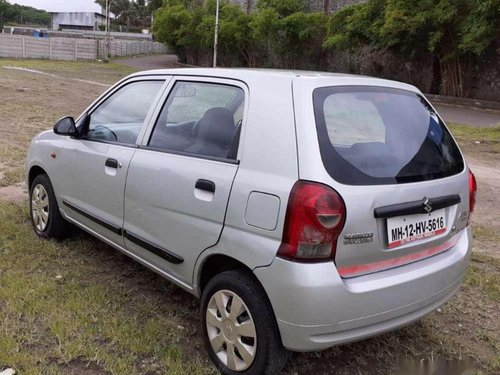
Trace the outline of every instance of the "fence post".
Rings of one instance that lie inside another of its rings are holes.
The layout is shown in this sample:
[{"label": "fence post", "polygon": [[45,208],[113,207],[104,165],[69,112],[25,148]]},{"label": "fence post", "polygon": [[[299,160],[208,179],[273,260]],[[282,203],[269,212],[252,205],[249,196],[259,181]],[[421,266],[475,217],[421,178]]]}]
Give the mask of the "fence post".
[{"label": "fence post", "polygon": [[22,57],[25,58],[26,58],[26,47],[25,38],[23,35],[22,40]]},{"label": "fence post", "polygon": [[49,37],[49,60],[52,60],[53,56],[52,58],[52,38]]},{"label": "fence post", "polygon": [[75,45],[74,60],[77,61],[78,51],[78,39],[75,38],[74,41],[75,39]]}]

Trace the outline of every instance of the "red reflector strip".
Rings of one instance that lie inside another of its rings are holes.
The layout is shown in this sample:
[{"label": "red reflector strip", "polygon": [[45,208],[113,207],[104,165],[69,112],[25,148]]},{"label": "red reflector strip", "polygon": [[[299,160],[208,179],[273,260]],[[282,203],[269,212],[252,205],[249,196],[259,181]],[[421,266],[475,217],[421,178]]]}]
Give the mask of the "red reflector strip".
[{"label": "red reflector strip", "polygon": [[387,246],[392,249],[405,244],[415,241],[420,240],[438,235],[444,233],[446,230],[446,228],[441,228],[441,229],[421,235],[419,235],[407,238],[403,240],[394,241]]},{"label": "red reflector strip", "polygon": [[446,251],[455,246],[460,238],[461,234],[457,234],[449,240],[442,244],[432,248],[424,250],[423,251],[377,262],[344,267],[339,268],[338,271],[341,277],[350,277],[388,269],[407,264],[415,262]]}]

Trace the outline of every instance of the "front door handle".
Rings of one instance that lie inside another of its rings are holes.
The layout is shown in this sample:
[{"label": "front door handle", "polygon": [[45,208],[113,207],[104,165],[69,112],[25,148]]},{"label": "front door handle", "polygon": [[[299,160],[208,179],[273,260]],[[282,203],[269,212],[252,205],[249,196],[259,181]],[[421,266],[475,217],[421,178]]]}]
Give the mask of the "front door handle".
[{"label": "front door handle", "polygon": [[116,169],[121,168],[122,165],[115,159],[109,158],[108,158],[105,163],[105,166],[108,167]]},{"label": "front door handle", "polygon": [[216,189],[215,183],[209,180],[201,179],[200,179],[196,181],[195,188],[201,190],[213,193],[215,193],[215,187]]}]

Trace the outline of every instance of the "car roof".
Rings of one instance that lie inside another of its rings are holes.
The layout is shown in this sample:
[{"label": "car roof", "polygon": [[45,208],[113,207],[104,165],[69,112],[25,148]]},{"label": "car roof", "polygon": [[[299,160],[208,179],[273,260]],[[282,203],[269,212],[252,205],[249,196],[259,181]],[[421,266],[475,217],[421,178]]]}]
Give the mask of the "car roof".
[{"label": "car roof", "polygon": [[411,91],[420,91],[415,87],[405,83],[367,76],[341,73],[299,70],[272,69],[252,68],[177,68],[173,69],[163,69],[143,71],[136,73],[130,76],[161,75],[192,76],[197,76],[232,79],[240,80],[246,82],[264,80],[259,82],[270,82],[270,80],[288,80],[291,82],[294,80],[312,80],[316,81],[318,85],[347,85],[351,84],[360,85],[365,84],[386,87],[393,87]]}]

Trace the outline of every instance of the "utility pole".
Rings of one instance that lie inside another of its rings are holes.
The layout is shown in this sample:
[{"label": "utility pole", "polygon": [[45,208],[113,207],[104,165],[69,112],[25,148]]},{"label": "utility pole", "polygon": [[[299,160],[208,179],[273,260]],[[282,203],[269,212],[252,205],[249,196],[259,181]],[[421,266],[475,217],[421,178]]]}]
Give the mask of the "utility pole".
[{"label": "utility pole", "polygon": [[110,57],[110,46],[111,38],[110,31],[111,33],[110,26],[110,9],[111,5],[117,0],[106,0],[106,18],[105,22],[106,22],[105,26],[106,38],[105,37],[106,43],[106,52],[105,61],[108,62]]},{"label": "utility pole", "polygon": [[106,48],[105,57],[105,61],[108,62],[109,60],[109,29],[108,25],[109,11],[109,0],[106,0],[105,19],[105,34],[106,32],[105,40]]},{"label": "utility pole", "polygon": [[217,0],[216,3],[216,15],[215,24],[214,43],[213,62],[213,67],[217,67],[217,57],[218,39],[219,19],[219,0]]}]

